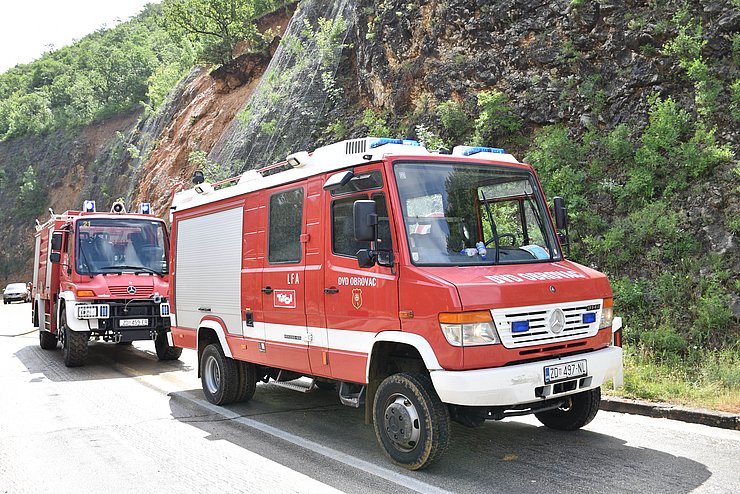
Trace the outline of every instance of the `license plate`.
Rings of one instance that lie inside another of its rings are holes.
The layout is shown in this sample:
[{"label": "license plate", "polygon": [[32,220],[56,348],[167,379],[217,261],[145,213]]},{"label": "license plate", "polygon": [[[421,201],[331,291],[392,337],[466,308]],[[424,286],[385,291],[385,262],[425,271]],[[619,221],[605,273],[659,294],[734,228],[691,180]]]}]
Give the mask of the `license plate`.
[{"label": "license plate", "polygon": [[132,327],[147,326],[149,321],[147,321],[149,320],[145,318],[143,319],[124,319],[120,320],[120,326],[123,327]]},{"label": "license plate", "polygon": [[546,384],[568,379],[575,378],[587,375],[587,360],[579,360],[576,361],[548,366],[544,367],[544,380]]}]

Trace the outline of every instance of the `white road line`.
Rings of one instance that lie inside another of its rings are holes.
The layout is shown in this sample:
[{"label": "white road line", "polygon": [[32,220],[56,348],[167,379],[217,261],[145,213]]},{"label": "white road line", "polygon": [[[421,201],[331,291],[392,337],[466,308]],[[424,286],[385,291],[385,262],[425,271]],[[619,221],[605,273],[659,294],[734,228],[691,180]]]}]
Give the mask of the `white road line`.
[{"label": "white road line", "polygon": [[185,393],[179,393],[177,396],[182,398],[209,410],[225,418],[273,436],[354,468],[362,470],[406,488],[427,494],[451,494],[451,492],[391,470],[366,461],[276,428],[252,419],[247,418],[229,410],[200,399],[189,396]]}]

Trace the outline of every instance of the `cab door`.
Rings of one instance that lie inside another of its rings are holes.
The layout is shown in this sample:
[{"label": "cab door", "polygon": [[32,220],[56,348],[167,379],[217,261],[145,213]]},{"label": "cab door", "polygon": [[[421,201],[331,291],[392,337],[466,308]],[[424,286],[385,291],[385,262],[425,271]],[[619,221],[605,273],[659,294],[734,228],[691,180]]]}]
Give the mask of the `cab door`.
[{"label": "cab door", "polygon": [[268,204],[267,243],[266,253],[260,291],[262,295],[262,313],[264,321],[266,363],[271,366],[303,373],[310,373],[310,366],[308,360],[308,338],[306,324],[305,291],[305,256],[303,239],[305,186],[292,184],[264,192]]},{"label": "cab door", "polygon": [[325,242],[326,260],[324,271],[325,293],[324,297],[328,346],[328,359],[334,379],[364,383],[369,350],[376,334],[382,331],[400,330],[400,322],[398,314],[398,277],[396,268],[376,265],[370,268],[359,268],[356,251],[370,247],[369,242],[359,242],[354,239],[353,222],[353,205],[355,201],[370,199],[376,201],[378,216],[378,239],[375,249],[393,253],[396,258],[392,219],[388,207],[389,202],[382,171],[378,164],[356,169],[354,178],[346,186],[325,194],[324,212],[327,225],[331,225],[331,233]]}]

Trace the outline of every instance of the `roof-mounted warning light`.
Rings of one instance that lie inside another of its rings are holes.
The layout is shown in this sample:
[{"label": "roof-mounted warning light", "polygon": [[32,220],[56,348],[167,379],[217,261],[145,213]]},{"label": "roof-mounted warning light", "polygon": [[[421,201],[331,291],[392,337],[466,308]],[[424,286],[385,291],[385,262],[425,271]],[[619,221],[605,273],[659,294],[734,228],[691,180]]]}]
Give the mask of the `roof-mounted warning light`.
[{"label": "roof-mounted warning light", "polygon": [[286,161],[291,167],[296,168],[301,167],[305,165],[310,161],[310,157],[309,153],[305,151],[301,151],[287,156]]},{"label": "roof-mounted warning light", "polygon": [[111,210],[112,213],[118,213],[116,214],[126,213],[125,204],[121,201],[117,201],[113,203]]},{"label": "roof-mounted warning light", "polygon": [[88,213],[92,212],[96,212],[96,204],[94,200],[85,200],[83,203],[83,212],[87,212]]},{"label": "roof-mounted warning light", "polygon": [[419,141],[407,139],[387,138],[380,138],[370,143],[370,148],[376,148],[388,144],[396,144],[421,147],[421,143]]},{"label": "roof-mounted warning light", "polygon": [[145,214],[147,215],[152,214],[152,210],[151,205],[150,203],[142,203],[140,204],[139,205],[139,214]]},{"label": "roof-mounted warning light", "polygon": [[470,156],[478,153],[485,152],[497,154],[505,154],[505,150],[501,148],[485,147],[464,147],[462,154],[465,156]]}]

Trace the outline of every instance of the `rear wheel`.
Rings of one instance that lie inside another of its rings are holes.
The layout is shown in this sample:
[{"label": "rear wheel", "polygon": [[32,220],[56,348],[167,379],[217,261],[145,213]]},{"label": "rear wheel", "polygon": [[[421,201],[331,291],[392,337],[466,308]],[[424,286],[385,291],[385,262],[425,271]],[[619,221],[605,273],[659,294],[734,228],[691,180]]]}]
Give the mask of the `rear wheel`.
[{"label": "rear wheel", "polygon": [[63,307],[61,314],[59,330],[63,336],[62,341],[63,358],[65,366],[70,367],[75,367],[84,365],[88,354],[88,346],[89,332],[72,331],[68,326],[66,322],[66,314]]},{"label": "rear wheel", "polygon": [[182,355],[182,348],[170,346],[167,337],[167,333],[162,332],[157,334],[155,341],[155,348],[157,356],[159,360],[176,360]]},{"label": "rear wheel", "polygon": [[218,405],[224,405],[234,402],[237,398],[239,382],[239,370],[236,361],[225,356],[220,345],[213,343],[205,347],[200,360],[202,389],[207,400],[212,403]]},{"label": "rear wheel", "polygon": [[443,456],[449,442],[450,428],[450,420],[447,407],[440,400],[428,376],[418,373],[400,373],[388,377],[378,387],[373,404],[374,424],[377,439],[386,453],[396,464],[411,470],[417,470],[425,468]]},{"label": "rear wheel", "polygon": [[598,412],[601,398],[600,388],[596,388],[591,390],[586,391],[570,396],[566,402],[558,409],[535,413],[535,416],[541,423],[550,428],[560,430],[575,430],[585,426],[592,421]]},{"label": "rear wheel", "polygon": [[48,350],[52,350],[56,349],[57,345],[58,339],[56,335],[44,330],[39,329],[39,342],[42,349]]}]

